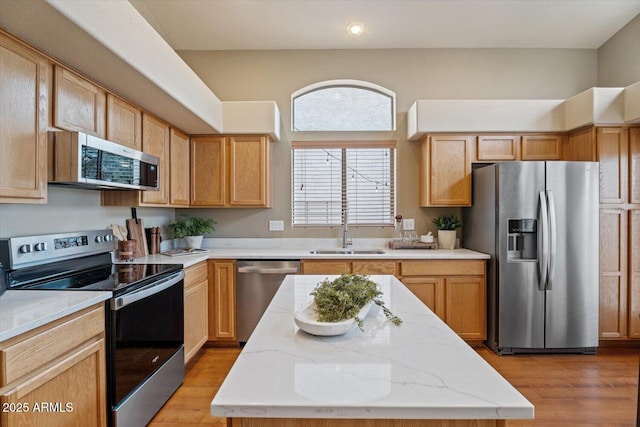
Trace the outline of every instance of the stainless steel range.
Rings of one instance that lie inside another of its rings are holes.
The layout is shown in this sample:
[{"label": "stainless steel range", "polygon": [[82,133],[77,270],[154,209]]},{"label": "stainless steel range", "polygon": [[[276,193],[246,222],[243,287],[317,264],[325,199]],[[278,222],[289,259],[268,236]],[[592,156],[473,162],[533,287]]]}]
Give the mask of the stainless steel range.
[{"label": "stainless steel range", "polygon": [[108,409],[111,426],[141,426],[146,425],[184,380],[184,326],[183,283],[184,273],[180,264],[113,264],[112,259],[114,245],[112,233],[106,229],[81,232],[0,239],[0,262],[6,269],[5,275],[8,289],[19,290],[90,290],[111,291],[113,295],[106,303],[107,314],[106,318]]}]

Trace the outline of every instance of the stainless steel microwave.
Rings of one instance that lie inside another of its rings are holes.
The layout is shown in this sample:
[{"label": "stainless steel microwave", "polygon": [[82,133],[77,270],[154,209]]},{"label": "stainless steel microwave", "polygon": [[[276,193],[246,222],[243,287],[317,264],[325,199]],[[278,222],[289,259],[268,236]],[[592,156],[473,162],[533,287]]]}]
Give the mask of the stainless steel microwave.
[{"label": "stainless steel microwave", "polygon": [[105,190],[109,189],[158,190],[159,180],[159,158],[82,132],[62,131],[58,132],[49,132],[48,144],[49,167],[48,180],[51,185],[63,185],[79,188]]}]

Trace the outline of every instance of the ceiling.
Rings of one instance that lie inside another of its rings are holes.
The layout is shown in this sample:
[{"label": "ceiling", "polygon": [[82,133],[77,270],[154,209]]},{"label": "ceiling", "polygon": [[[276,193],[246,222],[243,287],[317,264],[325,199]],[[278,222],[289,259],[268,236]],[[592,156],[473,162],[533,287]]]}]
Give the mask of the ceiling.
[{"label": "ceiling", "polygon": [[[598,48],[640,12],[640,0],[173,0],[128,0],[140,13],[175,50],[347,49],[405,48]],[[357,21],[365,25],[364,33],[357,37],[349,36],[346,31],[347,23]]]}]

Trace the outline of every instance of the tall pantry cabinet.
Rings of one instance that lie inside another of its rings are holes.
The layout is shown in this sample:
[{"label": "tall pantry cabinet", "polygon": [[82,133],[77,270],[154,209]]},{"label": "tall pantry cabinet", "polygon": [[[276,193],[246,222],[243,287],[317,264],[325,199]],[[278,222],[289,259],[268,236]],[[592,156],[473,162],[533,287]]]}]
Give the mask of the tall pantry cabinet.
[{"label": "tall pantry cabinet", "polygon": [[600,165],[600,227],[599,234],[600,258],[600,339],[640,339],[640,161],[640,127],[614,127],[590,127],[571,132],[568,139],[566,154],[567,160],[598,161]]}]

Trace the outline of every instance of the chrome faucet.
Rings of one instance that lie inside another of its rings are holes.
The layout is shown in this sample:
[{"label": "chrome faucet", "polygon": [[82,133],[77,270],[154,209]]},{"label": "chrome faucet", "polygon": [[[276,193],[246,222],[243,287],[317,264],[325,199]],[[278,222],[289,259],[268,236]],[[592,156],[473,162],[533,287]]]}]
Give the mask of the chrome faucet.
[{"label": "chrome faucet", "polygon": [[352,240],[348,235],[348,208],[344,208],[346,209],[343,209],[343,217],[344,223],[343,225],[342,248],[346,248],[352,245]]}]

